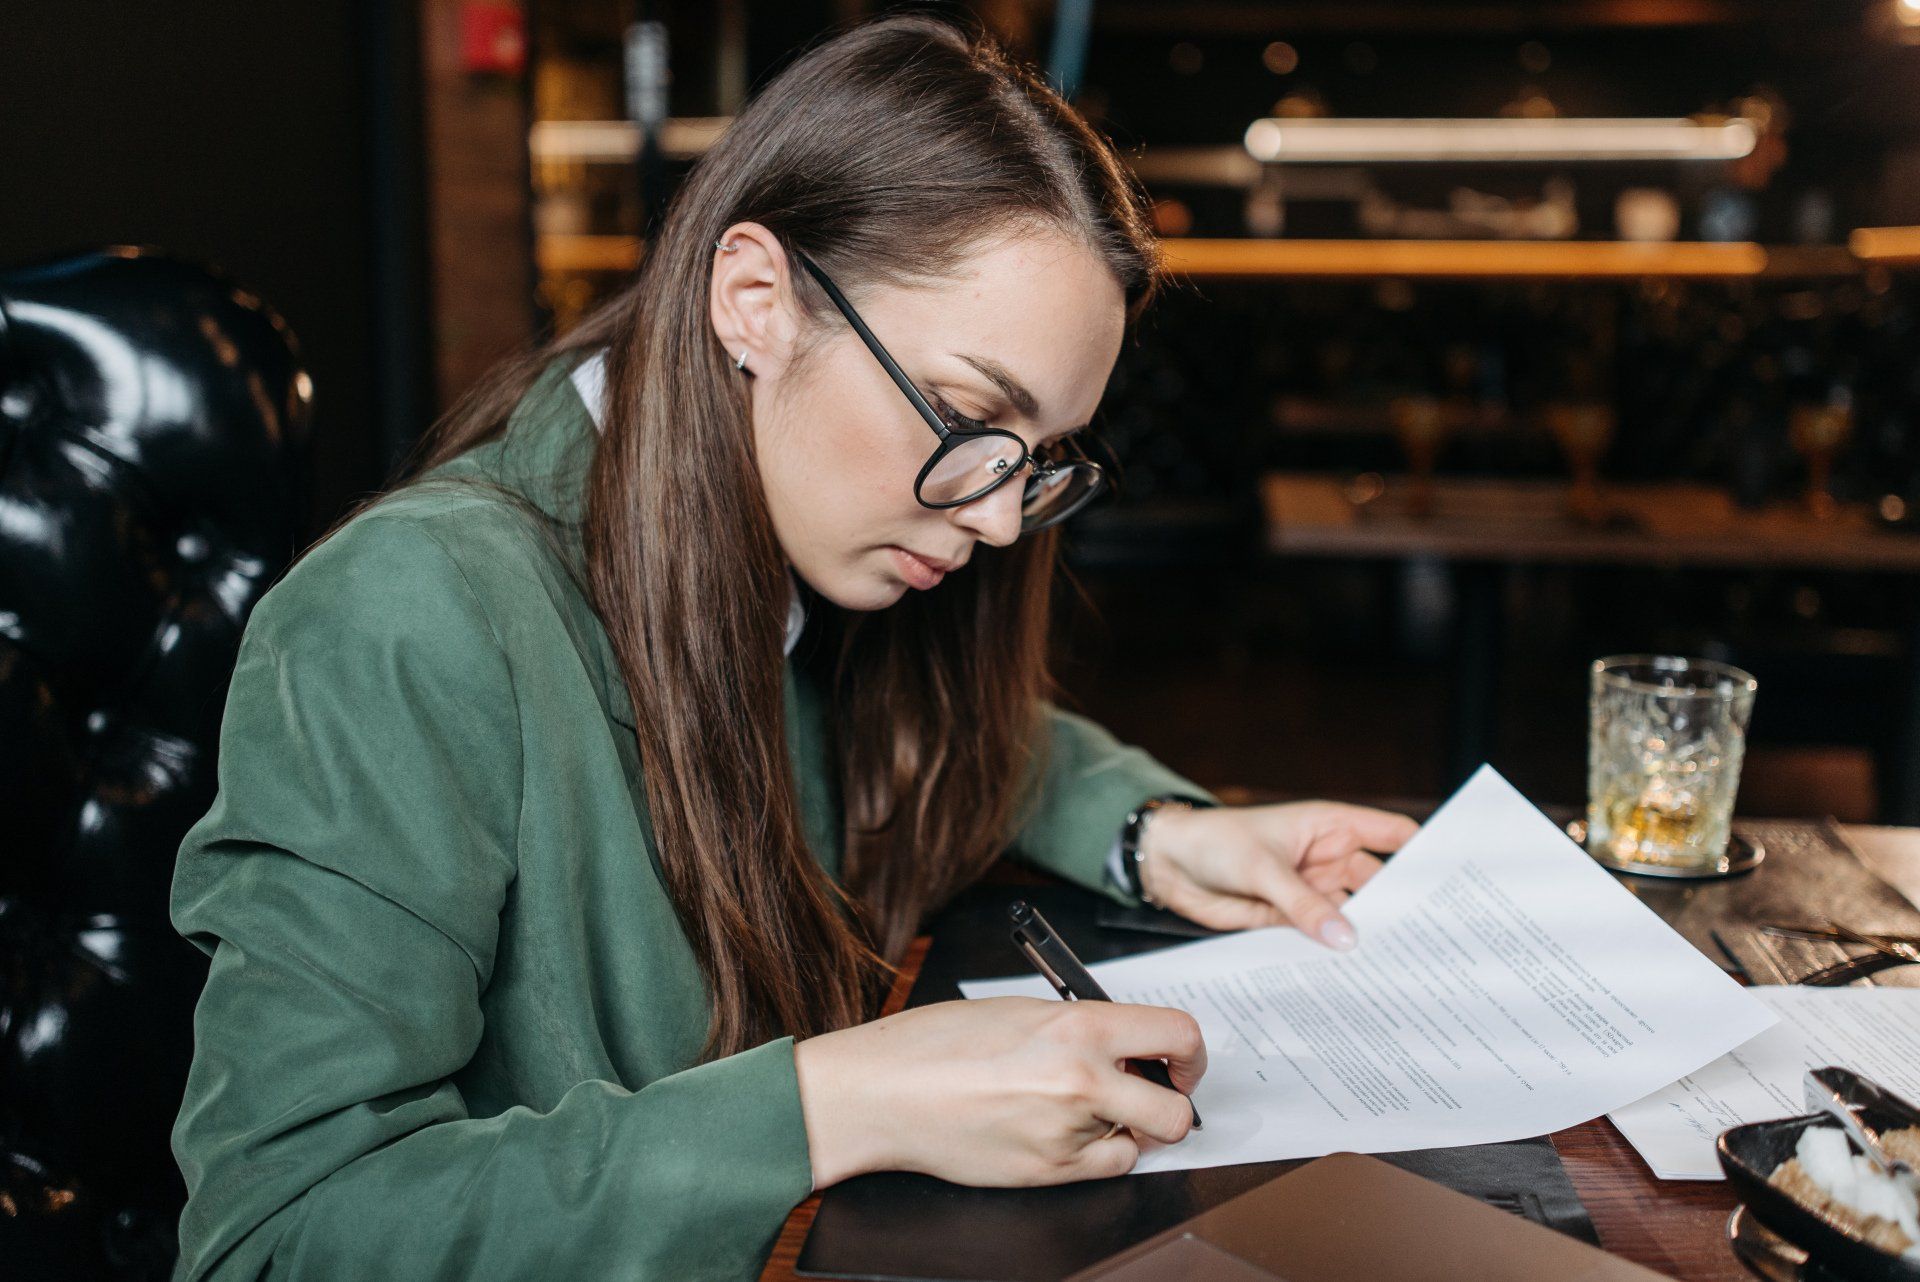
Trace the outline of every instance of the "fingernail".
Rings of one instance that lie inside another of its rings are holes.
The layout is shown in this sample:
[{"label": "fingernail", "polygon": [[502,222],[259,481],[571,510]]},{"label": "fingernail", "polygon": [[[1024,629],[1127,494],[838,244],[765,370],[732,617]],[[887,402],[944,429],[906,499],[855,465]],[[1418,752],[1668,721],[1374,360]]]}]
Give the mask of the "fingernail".
[{"label": "fingernail", "polygon": [[1351,925],[1342,918],[1335,916],[1326,920],[1319,929],[1318,934],[1322,942],[1331,948],[1342,951],[1351,950],[1357,942],[1357,936]]}]

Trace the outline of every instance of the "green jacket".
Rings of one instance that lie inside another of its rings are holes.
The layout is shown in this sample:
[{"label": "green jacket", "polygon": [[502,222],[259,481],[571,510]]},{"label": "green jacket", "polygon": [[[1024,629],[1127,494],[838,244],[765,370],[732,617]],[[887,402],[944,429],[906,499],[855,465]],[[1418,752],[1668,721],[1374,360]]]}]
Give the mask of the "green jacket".
[{"label": "green jacket", "polygon": [[[700,972],[657,871],[633,731],[635,714],[602,626],[563,568],[580,557],[577,530],[549,548],[497,490],[424,484],[377,505],[307,556],[261,600],[245,633],[224,717],[215,804],[184,839],[172,888],[173,924],[212,959],[194,1022],[194,1061],[172,1142],[188,1187],[177,1279],[327,1279],[749,1277],[758,1272],[788,1211],[812,1191],[791,1037],[699,1065],[709,1003]],[[1050,709],[1051,754],[1039,801],[1014,843],[1032,861],[1105,892],[1102,864],[1124,814],[1147,795],[1194,787],[1086,720]],[[446,465],[446,476],[494,481],[566,522],[577,522],[594,428],[560,365],[525,398],[503,437]],[[830,874],[840,866],[839,814],[822,699],[788,663],[789,740],[810,843]]]}]

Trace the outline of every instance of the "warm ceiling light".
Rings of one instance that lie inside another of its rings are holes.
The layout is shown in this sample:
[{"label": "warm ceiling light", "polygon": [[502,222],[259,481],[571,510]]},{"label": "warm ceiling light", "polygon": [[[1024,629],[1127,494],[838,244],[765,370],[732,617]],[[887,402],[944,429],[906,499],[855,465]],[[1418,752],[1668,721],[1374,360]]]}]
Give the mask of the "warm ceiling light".
[{"label": "warm ceiling light", "polygon": [[1912,26],[1920,25],[1920,0],[1895,0],[1894,9],[1897,19],[1905,25]]},{"label": "warm ceiling light", "polygon": [[1707,124],[1683,118],[1551,119],[1505,118],[1465,119],[1267,119],[1253,121],[1244,135],[1245,148],[1256,160],[1286,163],[1330,163],[1470,161],[1477,162],[1627,160],[1724,161],[1742,158],[1752,152],[1758,138],[1752,123],[1739,119]]}]

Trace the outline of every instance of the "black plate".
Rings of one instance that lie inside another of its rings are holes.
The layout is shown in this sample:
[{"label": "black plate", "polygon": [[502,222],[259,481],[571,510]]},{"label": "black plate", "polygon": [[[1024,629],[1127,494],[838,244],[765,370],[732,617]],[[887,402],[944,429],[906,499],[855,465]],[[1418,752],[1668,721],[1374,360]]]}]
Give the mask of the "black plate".
[{"label": "black plate", "polygon": [[[1838,1125],[1825,1115],[1811,1115],[1742,1125],[1724,1132],[1716,1144],[1718,1159],[1738,1198],[1763,1225],[1845,1276],[1879,1282],[1920,1282],[1920,1264],[1892,1255],[1842,1231],[1768,1182],[1768,1176],[1783,1162],[1794,1155],[1801,1132],[1809,1125]],[[1896,1129],[1909,1124],[1908,1120],[1865,1107],[1859,1114],[1877,1128]]]}]

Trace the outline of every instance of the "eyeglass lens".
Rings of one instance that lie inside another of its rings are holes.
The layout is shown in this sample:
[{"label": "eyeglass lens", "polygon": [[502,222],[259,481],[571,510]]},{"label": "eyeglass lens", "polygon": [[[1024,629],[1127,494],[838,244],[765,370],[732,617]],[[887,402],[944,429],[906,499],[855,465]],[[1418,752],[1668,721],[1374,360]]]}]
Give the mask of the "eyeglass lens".
[{"label": "eyeglass lens", "polygon": [[921,482],[920,493],[924,501],[942,506],[967,502],[995,487],[1007,473],[1020,465],[1024,451],[1017,441],[1004,436],[990,435],[963,440],[942,456]]},{"label": "eyeglass lens", "polygon": [[1045,474],[1037,474],[1029,479],[1023,505],[1023,526],[1032,529],[1059,520],[1076,510],[1095,495],[1098,487],[1097,474],[1087,465],[1076,463],[1066,463]]},{"label": "eyeglass lens", "polygon": [[[920,483],[920,497],[924,502],[941,507],[964,504],[984,495],[1021,464],[1024,450],[1016,440],[998,434],[966,439],[944,454]],[[1023,526],[1030,529],[1061,518],[1092,496],[1096,486],[1095,475],[1090,468],[1068,461],[1044,472],[1038,469],[1026,481],[1022,510]]]}]

